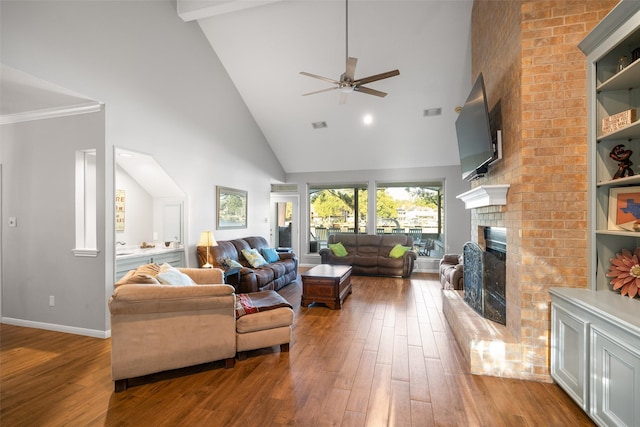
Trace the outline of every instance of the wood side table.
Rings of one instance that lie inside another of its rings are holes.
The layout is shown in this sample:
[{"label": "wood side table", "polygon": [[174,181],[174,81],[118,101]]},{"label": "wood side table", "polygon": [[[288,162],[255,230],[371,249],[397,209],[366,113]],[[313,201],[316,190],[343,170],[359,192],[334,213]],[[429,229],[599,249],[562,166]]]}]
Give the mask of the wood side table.
[{"label": "wood side table", "polygon": [[341,309],[342,304],[347,296],[352,292],[350,279],[352,268],[351,266],[320,264],[301,274],[303,285],[301,305],[306,308],[311,302],[322,303],[333,309]]}]

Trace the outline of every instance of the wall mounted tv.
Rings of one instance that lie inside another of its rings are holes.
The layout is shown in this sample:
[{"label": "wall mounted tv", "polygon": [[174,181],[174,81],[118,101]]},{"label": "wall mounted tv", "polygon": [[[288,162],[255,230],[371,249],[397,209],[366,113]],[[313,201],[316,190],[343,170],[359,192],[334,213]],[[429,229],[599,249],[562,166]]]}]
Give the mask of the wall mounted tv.
[{"label": "wall mounted tv", "polygon": [[455,123],[457,135],[459,155],[463,179],[470,181],[483,176],[487,173],[489,164],[497,158],[497,154],[490,129],[489,113],[482,72],[480,73]]}]

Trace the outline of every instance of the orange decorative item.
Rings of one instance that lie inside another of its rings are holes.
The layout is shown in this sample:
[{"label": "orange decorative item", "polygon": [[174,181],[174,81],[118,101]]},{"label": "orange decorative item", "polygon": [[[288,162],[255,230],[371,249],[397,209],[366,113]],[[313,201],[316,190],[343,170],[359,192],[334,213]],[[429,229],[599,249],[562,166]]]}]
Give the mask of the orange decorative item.
[{"label": "orange decorative item", "polygon": [[636,248],[634,253],[626,249],[622,249],[621,253],[616,253],[616,257],[610,259],[611,264],[608,272],[605,276],[613,278],[610,282],[614,290],[620,290],[621,295],[628,295],[631,299],[640,293],[640,248]]}]

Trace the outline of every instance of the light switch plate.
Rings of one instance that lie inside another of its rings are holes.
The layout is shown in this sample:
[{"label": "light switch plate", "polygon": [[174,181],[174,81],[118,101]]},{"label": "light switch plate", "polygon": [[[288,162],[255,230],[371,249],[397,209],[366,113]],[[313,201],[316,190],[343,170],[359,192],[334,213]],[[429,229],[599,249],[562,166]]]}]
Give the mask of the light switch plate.
[{"label": "light switch plate", "polygon": [[9,217],[8,222],[8,226],[11,227],[17,227],[17,221],[16,217]]}]

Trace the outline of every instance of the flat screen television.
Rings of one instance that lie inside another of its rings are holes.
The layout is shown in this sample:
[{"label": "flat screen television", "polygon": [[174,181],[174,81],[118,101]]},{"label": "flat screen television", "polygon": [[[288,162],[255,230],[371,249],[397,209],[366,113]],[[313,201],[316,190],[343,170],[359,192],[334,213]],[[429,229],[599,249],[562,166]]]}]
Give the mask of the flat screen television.
[{"label": "flat screen television", "polygon": [[457,135],[459,155],[463,179],[470,181],[483,176],[488,171],[488,164],[494,160],[494,147],[490,127],[489,114],[482,72],[480,73],[455,123]]}]

